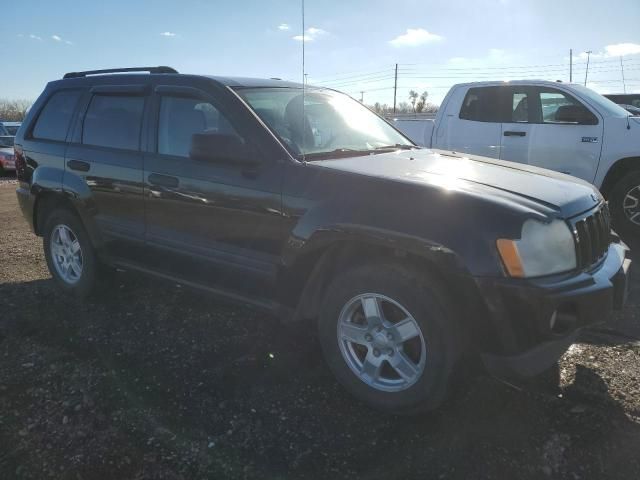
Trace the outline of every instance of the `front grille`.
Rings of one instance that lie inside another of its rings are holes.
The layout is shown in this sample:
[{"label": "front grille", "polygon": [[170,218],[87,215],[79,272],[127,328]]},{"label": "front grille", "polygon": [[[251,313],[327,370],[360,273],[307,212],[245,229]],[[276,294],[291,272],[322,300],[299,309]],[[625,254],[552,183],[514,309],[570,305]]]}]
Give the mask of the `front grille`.
[{"label": "front grille", "polygon": [[583,215],[571,220],[573,227],[577,250],[577,258],[578,268],[585,269],[599,262],[605,255],[608,249],[610,242],[610,216],[607,204],[603,204],[594,210],[592,210]]}]

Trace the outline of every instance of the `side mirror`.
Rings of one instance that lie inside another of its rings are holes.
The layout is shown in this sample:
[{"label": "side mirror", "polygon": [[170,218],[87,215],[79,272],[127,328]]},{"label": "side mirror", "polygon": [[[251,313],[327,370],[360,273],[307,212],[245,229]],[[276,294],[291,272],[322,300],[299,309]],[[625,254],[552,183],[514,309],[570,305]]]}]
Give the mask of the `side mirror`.
[{"label": "side mirror", "polygon": [[584,125],[592,125],[597,123],[597,121],[592,113],[585,107],[581,105],[562,105],[557,109],[555,117],[555,122],[574,123]]},{"label": "side mirror", "polygon": [[234,135],[211,133],[198,133],[192,135],[190,151],[190,158],[197,160],[244,165],[255,165],[259,163],[256,152],[245,144],[238,136]]}]

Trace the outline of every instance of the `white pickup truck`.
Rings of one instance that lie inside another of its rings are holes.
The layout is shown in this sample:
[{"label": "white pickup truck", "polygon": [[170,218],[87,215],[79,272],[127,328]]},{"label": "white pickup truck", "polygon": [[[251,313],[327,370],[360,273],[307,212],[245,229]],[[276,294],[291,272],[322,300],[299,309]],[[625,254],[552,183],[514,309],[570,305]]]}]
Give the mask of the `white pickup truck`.
[{"label": "white pickup truck", "polygon": [[450,150],[528,164],[558,171],[583,179],[597,186],[608,200],[613,218],[617,229],[640,233],[640,117],[632,117],[626,110],[599,94],[581,85],[544,81],[513,81],[509,82],[480,82],[454,85],[444,99],[434,120],[394,120],[395,126],[420,145],[436,149]]}]

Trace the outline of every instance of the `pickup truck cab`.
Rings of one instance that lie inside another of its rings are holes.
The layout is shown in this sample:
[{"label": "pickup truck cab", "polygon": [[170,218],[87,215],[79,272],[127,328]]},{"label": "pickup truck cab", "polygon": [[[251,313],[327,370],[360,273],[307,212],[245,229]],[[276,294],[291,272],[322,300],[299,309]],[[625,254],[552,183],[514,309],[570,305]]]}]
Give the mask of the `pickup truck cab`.
[{"label": "pickup truck cab", "polygon": [[640,234],[640,118],[631,116],[625,109],[582,85],[543,81],[513,81],[509,82],[480,82],[454,85],[445,97],[434,121],[397,120],[394,124],[419,144],[429,147],[490,157],[554,170],[583,179],[595,185],[609,202],[614,222],[618,229]]},{"label": "pickup truck cab", "polygon": [[593,185],[559,173],[493,159],[422,149],[357,101],[339,92],[276,80],[181,75],[167,66],[72,73],[47,85],[18,132],[15,145],[19,203],[35,234],[42,236],[46,261],[54,281],[69,294],[88,295],[110,267],[139,271],[262,309],[317,330],[327,364],[350,392],[376,408],[403,414],[436,408],[445,398],[455,372],[472,359],[482,359],[489,371],[506,376],[532,376],[552,366],[574,340],[582,327],[604,321],[624,303],[629,262],[627,248],[610,229],[607,205]]}]

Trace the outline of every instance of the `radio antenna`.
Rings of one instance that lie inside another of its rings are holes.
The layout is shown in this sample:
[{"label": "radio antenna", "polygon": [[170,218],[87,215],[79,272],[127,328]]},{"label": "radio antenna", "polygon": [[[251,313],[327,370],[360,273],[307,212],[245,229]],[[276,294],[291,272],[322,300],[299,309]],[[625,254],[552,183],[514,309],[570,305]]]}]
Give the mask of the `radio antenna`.
[{"label": "radio antenna", "polygon": [[305,118],[306,120],[305,109],[305,94],[306,84],[305,61],[305,45],[306,41],[305,20],[305,0],[301,0],[302,31],[302,80],[303,84],[302,93],[302,110],[301,108],[302,116],[301,122],[302,128],[302,161],[305,162],[306,160],[305,156],[306,142],[306,125]]}]

